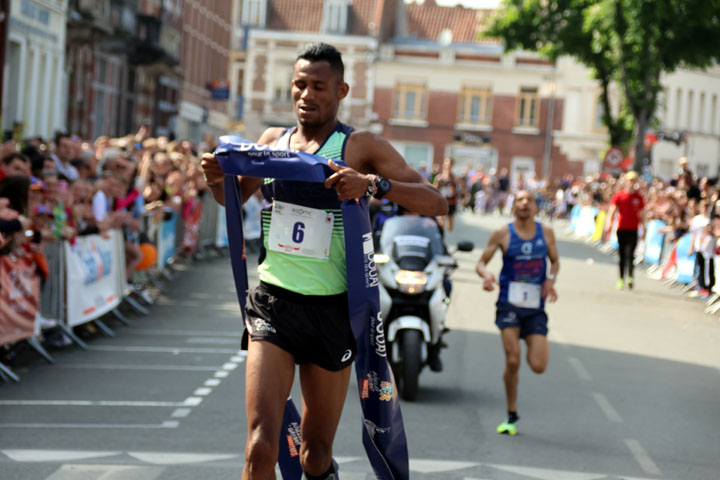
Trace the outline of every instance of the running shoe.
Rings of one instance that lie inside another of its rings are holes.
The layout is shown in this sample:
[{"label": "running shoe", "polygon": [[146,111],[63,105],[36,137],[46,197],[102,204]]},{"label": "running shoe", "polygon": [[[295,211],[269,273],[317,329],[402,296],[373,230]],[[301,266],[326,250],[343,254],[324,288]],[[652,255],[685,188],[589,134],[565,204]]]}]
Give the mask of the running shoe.
[{"label": "running shoe", "polygon": [[628,289],[633,289],[634,285],[634,279],[633,277],[629,277],[627,283]]},{"label": "running shoe", "polygon": [[625,284],[625,283],[624,279],[621,278],[617,280],[616,287],[618,290],[622,290],[624,288]]},{"label": "running shoe", "polygon": [[517,423],[510,423],[507,419],[501,423],[496,429],[497,433],[502,434],[506,434],[512,436],[517,435]]}]

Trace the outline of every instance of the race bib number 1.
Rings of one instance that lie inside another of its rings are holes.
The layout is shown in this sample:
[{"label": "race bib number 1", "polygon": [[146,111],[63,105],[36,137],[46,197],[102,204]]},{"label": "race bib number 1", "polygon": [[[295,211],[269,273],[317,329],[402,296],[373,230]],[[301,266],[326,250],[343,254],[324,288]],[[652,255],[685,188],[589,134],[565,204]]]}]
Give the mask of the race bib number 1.
[{"label": "race bib number 1", "polygon": [[540,309],[542,288],[540,285],[520,282],[509,282],[508,299],[509,303],[517,307],[523,308],[534,309]]},{"label": "race bib number 1", "polygon": [[328,258],[331,243],[334,218],[333,214],[320,209],[314,209],[283,202],[275,201],[273,205],[271,221],[268,236],[268,248],[271,250],[294,255],[324,259]]}]

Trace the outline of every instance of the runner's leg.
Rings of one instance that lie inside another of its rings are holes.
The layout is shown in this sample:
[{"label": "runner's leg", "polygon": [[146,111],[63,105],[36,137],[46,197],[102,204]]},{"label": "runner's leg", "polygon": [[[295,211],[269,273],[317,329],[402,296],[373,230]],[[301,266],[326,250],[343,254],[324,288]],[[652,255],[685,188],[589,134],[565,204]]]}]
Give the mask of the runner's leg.
[{"label": "runner's leg", "polygon": [[628,234],[627,253],[626,253],[628,273],[628,278],[633,278],[634,262],[634,255],[637,244],[638,239],[638,235],[637,231],[629,231]]},{"label": "runner's leg", "polygon": [[627,239],[624,231],[617,230],[617,234],[618,244],[619,266],[619,270],[620,274],[619,278],[622,279],[625,277],[626,265],[626,253]]},{"label": "runner's leg", "polygon": [[520,366],[520,356],[521,352],[520,341],[520,327],[508,327],[501,330],[501,338],[505,352],[506,366],[504,374],[504,380],[506,393],[507,407],[509,412],[517,412],[518,371]]},{"label": "runner's leg", "polygon": [[266,341],[250,341],[246,366],[246,410],[248,426],[248,436],[245,452],[245,465],[242,480],[259,480],[275,479],[275,466],[278,456],[279,441],[284,409],[293,381],[295,369],[294,359],[289,353]]},{"label": "runner's leg", "polygon": [[321,476],[329,470],[332,462],[332,446],[347,394],[351,367],[335,372],[330,371],[310,363],[300,365],[300,378],[303,400],[303,408],[301,429],[302,439],[300,454],[300,459],[303,470],[308,474],[314,476]]},{"label": "runner's leg", "polygon": [[538,374],[542,374],[546,370],[549,358],[549,344],[545,335],[537,334],[531,334],[526,337],[526,341],[528,349],[527,354],[527,360],[528,364],[533,371]]}]

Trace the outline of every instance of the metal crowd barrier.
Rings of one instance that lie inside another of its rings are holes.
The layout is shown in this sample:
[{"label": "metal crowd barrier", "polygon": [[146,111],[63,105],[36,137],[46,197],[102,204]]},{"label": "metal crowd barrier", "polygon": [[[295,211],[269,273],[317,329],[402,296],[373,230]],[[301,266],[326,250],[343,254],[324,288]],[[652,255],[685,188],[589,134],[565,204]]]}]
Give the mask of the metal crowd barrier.
[{"label": "metal crowd barrier", "polygon": [[[39,324],[44,329],[56,326],[76,344],[86,350],[88,346],[73,331],[73,327],[80,324],[77,320],[72,322],[69,318],[68,295],[84,290],[79,287],[70,288],[67,279],[69,267],[65,242],[53,242],[45,245],[44,253],[49,269],[49,275],[41,285],[38,312],[45,320]],[[141,230],[158,249],[158,260],[155,266],[144,272],[138,272],[138,277],[144,277],[143,282],[152,284],[163,292],[163,287],[159,282],[161,276],[169,280],[173,279],[169,268],[178,256],[184,253],[185,223],[181,213],[173,211],[171,219],[156,222],[154,212],[146,212],[141,219]],[[198,240],[197,247],[199,251],[217,247],[220,238],[225,238],[224,229],[224,214],[221,218],[221,209],[211,196],[206,194],[202,198],[202,207],[198,225]],[[124,254],[122,237],[117,236],[115,253],[121,257],[122,271],[115,273],[122,278],[117,292],[123,303],[142,314],[149,313],[131,295],[133,289],[125,282],[124,269]],[[19,380],[18,376],[4,365],[0,364],[0,380]],[[52,358],[42,347],[35,337],[26,341],[52,364]],[[109,337],[115,335],[98,317],[88,321],[94,323],[102,333]],[[106,314],[112,314],[123,323],[129,324],[117,307]],[[162,242],[166,258],[164,262],[160,257]],[[174,229],[171,222],[176,222]],[[165,238],[161,238],[164,232]]]}]

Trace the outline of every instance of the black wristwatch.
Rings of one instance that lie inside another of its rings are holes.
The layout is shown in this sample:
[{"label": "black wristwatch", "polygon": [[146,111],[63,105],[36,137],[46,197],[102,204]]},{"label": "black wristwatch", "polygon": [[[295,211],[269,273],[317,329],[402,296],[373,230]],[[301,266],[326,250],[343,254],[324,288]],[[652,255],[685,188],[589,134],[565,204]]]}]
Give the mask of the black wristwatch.
[{"label": "black wristwatch", "polygon": [[376,191],[374,195],[375,199],[381,199],[391,190],[392,186],[391,182],[387,179],[376,175]]}]

